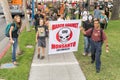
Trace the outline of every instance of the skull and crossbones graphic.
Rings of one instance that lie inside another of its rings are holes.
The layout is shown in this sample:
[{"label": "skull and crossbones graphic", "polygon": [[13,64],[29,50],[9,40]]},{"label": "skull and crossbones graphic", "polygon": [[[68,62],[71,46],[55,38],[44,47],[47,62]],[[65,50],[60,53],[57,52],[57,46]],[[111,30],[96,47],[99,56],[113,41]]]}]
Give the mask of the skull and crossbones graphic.
[{"label": "skull and crossbones graphic", "polygon": [[60,29],[56,36],[58,41],[62,43],[65,43],[71,39],[72,35],[72,30],[71,32],[70,28],[65,27],[61,29]]}]

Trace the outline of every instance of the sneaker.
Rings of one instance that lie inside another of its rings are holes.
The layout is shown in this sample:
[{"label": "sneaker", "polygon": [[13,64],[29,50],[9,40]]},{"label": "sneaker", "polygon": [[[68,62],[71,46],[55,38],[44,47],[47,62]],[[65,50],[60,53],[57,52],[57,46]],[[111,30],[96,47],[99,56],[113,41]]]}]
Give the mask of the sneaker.
[{"label": "sneaker", "polygon": [[94,60],[92,60],[91,62],[93,65],[94,61]]},{"label": "sneaker", "polygon": [[86,53],[81,54],[84,56],[86,56]]},{"label": "sneaker", "polygon": [[19,64],[15,61],[12,63],[17,66]]},{"label": "sneaker", "polygon": [[42,56],[41,59],[44,59],[46,57]]},{"label": "sneaker", "polygon": [[37,56],[38,60],[40,58],[40,54],[38,54]]},{"label": "sneaker", "polygon": [[88,53],[89,58],[91,55],[91,53]]},{"label": "sneaker", "polygon": [[97,71],[96,69],[96,73],[100,73],[100,72],[99,68]]}]

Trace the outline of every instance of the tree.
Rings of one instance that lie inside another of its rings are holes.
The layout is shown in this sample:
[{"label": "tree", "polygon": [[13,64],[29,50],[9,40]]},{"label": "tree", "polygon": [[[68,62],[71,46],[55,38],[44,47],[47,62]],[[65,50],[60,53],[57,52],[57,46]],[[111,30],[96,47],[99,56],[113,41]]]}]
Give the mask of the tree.
[{"label": "tree", "polygon": [[36,0],[36,7],[38,10],[38,0]]},{"label": "tree", "polygon": [[114,20],[116,20],[120,19],[119,17],[120,13],[120,0],[113,0],[113,6],[111,19]]},{"label": "tree", "polygon": [[26,28],[26,31],[30,31],[30,27],[28,17],[26,6],[27,0],[23,0],[23,7],[25,15],[26,26],[25,24]]},{"label": "tree", "polygon": [[1,5],[3,9],[3,11],[7,24],[12,22],[12,17],[10,11],[9,5],[7,0],[0,0]]},{"label": "tree", "polygon": [[90,0],[87,0],[87,8],[89,12],[90,10]]}]

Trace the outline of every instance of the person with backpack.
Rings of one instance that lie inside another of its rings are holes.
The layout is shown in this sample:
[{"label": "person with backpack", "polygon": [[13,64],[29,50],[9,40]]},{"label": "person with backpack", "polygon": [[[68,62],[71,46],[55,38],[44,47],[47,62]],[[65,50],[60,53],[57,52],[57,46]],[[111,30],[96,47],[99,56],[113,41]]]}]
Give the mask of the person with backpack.
[{"label": "person with backpack", "polygon": [[13,23],[11,23],[9,32],[9,36],[10,42],[12,45],[12,61],[15,66],[17,64],[16,59],[16,53],[18,42],[18,37],[20,32],[21,24],[22,24],[21,17],[19,15],[15,15],[14,18],[14,19]]},{"label": "person with backpack", "polygon": [[[84,51],[83,55],[86,56],[86,55],[91,56],[91,54],[90,47],[91,49],[90,44],[90,37],[85,35],[84,36]],[[84,22],[84,26],[83,27],[85,30],[86,31],[91,28],[93,28],[93,17],[90,13],[90,15],[88,15],[88,20]]]},{"label": "person with backpack", "polygon": [[36,34],[36,43],[38,43],[38,53],[37,57],[39,60],[40,56],[40,49],[42,49],[42,54],[41,59],[44,59],[45,58],[45,54],[46,40],[46,33],[47,29],[45,25],[44,24],[44,20],[42,19],[40,19],[39,22],[38,30]]},{"label": "person with backpack", "polygon": [[101,62],[100,55],[101,57],[102,49],[102,43],[104,42],[106,45],[106,52],[109,52],[108,47],[108,43],[106,35],[104,31],[100,28],[100,24],[98,19],[97,19],[95,20],[94,21],[94,28],[91,28],[86,31],[82,28],[84,27],[80,27],[81,32],[85,35],[88,36],[92,37],[91,38],[91,59],[92,59],[91,63],[97,62],[96,63],[96,72],[99,73],[100,72]]},{"label": "person with backpack", "polygon": [[83,23],[84,25],[84,22],[88,20],[89,11],[85,8],[84,9],[81,13]]},{"label": "person with backpack", "polygon": [[105,26],[105,29],[107,29],[108,22],[110,18],[110,11],[108,7],[106,7],[104,11],[105,11],[105,14],[107,18],[107,22]]}]

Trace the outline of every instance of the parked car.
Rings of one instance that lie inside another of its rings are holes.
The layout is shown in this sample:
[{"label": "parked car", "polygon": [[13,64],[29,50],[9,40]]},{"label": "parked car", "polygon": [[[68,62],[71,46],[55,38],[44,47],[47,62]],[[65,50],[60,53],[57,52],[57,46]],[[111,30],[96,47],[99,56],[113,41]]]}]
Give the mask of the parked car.
[{"label": "parked car", "polygon": [[[17,14],[17,15],[24,16],[24,12],[20,6],[18,5],[11,5],[10,7],[10,11],[12,15],[13,16]],[[0,14],[4,14],[3,11],[3,9],[0,5]]]}]

